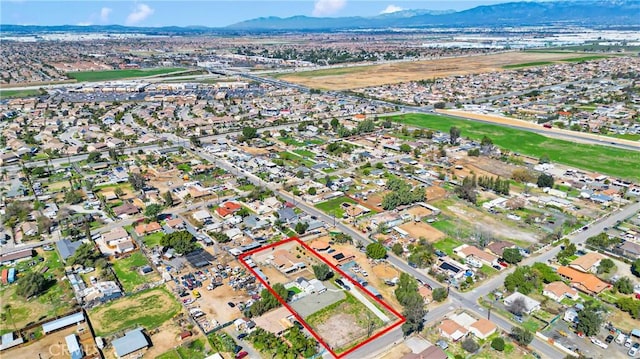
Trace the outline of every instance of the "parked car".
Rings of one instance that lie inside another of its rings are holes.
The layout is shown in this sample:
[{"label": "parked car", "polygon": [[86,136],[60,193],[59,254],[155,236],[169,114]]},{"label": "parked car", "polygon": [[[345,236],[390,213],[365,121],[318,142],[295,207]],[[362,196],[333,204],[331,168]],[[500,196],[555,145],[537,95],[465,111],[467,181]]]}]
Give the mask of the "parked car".
[{"label": "parked car", "polygon": [[249,354],[245,351],[240,351],[242,352],[237,353],[235,357],[237,359],[241,359],[247,356]]},{"label": "parked car", "polygon": [[640,343],[634,343],[633,345],[628,352],[628,355],[631,357],[635,357],[638,353],[640,350]]},{"label": "parked car", "polygon": [[236,305],[232,302],[229,302],[227,303],[229,307],[234,308],[235,306]]},{"label": "parked car", "polygon": [[631,336],[628,336],[624,344],[625,347],[630,348],[632,344]]},{"label": "parked car", "polygon": [[606,343],[609,344],[614,340],[614,336],[612,335],[608,335],[605,340]]},{"label": "parked car", "polygon": [[627,338],[627,336],[625,334],[621,333],[616,337],[615,342],[620,345],[623,345]]},{"label": "parked car", "polygon": [[238,335],[237,338],[239,340],[241,340],[248,336],[248,334],[246,333],[242,333]]}]

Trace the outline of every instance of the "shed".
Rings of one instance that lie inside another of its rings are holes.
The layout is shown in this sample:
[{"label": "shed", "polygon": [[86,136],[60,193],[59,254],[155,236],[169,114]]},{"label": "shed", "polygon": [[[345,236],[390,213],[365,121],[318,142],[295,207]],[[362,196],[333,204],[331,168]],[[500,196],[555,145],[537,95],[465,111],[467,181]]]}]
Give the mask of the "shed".
[{"label": "shed", "polygon": [[112,345],[118,358],[121,358],[127,355],[143,349],[149,346],[150,344],[147,338],[143,332],[143,328],[138,328],[128,332],[122,337],[112,341]]},{"label": "shed", "polygon": [[83,322],[85,318],[82,312],[79,312],[74,314],[67,316],[61,318],[50,322],[48,322],[42,325],[43,334],[47,334],[60,329],[73,325]]},{"label": "shed", "polygon": [[79,344],[77,336],[75,334],[71,334],[65,337],[67,348],[67,349],[70,355],[71,359],[82,359],[84,355],[82,349]]}]

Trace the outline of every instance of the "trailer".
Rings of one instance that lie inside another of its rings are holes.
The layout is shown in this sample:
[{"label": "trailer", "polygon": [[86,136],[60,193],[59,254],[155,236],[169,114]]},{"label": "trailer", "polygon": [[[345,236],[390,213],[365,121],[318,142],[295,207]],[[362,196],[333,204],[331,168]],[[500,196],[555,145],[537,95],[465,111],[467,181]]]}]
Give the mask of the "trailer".
[{"label": "trailer", "polygon": [[1,280],[2,284],[7,284],[8,282],[8,271],[7,269],[3,269],[1,275]]},{"label": "trailer", "polygon": [[13,283],[15,280],[15,268],[10,268],[8,274],[8,281],[9,283]]}]

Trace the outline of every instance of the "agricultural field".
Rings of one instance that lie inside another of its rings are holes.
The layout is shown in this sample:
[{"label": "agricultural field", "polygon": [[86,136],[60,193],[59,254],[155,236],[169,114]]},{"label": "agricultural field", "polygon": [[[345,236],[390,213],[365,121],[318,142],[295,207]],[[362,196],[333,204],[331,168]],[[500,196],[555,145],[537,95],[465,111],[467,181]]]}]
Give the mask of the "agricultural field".
[{"label": "agricultural field", "polygon": [[42,90],[36,89],[33,89],[29,90],[6,90],[0,91],[0,99],[10,98],[14,98],[31,97],[38,96],[46,94],[46,92]]},{"label": "agricultural field", "polygon": [[163,288],[156,288],[144,291],[128,297],[124,297],[101,306],[92,309],[88,313],[97,336],[106,336],[124,329],[132,328],[136,326],[141,326],[149,330],[157,327],[173,317],[181,310],[181,306],[167,289]]},{"label": "agricultural field", "polygon": [[[576,57],[561,59],[554,61],[541,61],[524,63],[516,64],[511,64],[503,66],[504,69],[514,69],[532,67],[538,66],[542,66],[554,64],[565,62],[582,62],[601,59],[611,57],[606,55],[591,55],[589,56],[584,56]],[[541,51],[537,53],[542,53]],[[551,53],[556,53],[555,51]]]},{"label": "agricultural field", "polygon": [[637,180],[640,179],[640,168],[635,164],[640,163],[640,153],[606,146],[591,145],[550,138],[536,133],[496,125],[477,122],[439,115],[410,114],[390,117],[392,121],[407,125],[428,128],[447,133],[451,127],[455,126],[461,129],[461,137],[479,140],[484,136],[490,137],[497,146],[518,153],[538,158],[546,154],[552,161],[579,168],[619,177]]},{"label": "agricultural field", "polygon": [[576,57],[583,57],[584,54],[573,53],[512,52],[503,54],[471,56],[460,58],[444,59],[365,66],[338,67],[330,69],[281,74],[277,75],[280,79],[314,88],[334,90],[344,90],[404,82],[437,78],[441,77],[503,70],[503,66],[518,64],[538,62],[550,62],[564,60]]},{"label": "agricultural field", "polygon": [[80,82],[103,81],[144,77],[167,74],[185,70],[184,68],[158,68],[154,69],[136,69],[118,70],[96,71],[92,71],[72,72],[67,74],[67,76]]},{"label": "agricultural field", "polygon": [[113,269],[120,282],[122,285],[125,292],[130,292],[140,285],[145,283],[149,283],[160,278],[158,276],[155,272],[146,275],[142,275],[139,270],[139,268],[149,264],[147,258],[139,251],[137,251],[129,256],[129,257],[117,260],[113,264]]}]

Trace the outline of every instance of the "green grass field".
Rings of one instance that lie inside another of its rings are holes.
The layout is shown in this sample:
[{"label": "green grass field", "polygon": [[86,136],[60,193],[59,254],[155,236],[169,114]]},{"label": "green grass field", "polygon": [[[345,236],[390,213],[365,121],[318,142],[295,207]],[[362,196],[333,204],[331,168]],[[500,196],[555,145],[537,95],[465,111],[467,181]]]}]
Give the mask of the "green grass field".
[{"label": "green grass field", "polygon": [[479,140],[485,135],[491,138],[496,146],[518,153],[534,157],[540,157],[547,154],[552,161],[574,167],[628,179],[636,180],[640,179],[640,152],[615,148],[606,146],[582,144],[563,140],[549,138],[537,133],[467,120],[438,115],[410,114],[389,117],[393,121],[413,126],[428,128],[444,132],[448,132],[451,127],[455,126],[461,129],[461,136]]},{"label": "green grass field", "polygon": [[296,149],[298,150],[293,150],[293,152],[304,157],[307,157],[312,159],[316,156],[313,152],[306,150],[300,149]]},{"label": "green grass field", "polygon": [[146,277],[141,274],[138,269],[143,266],[148,265],[148,261],[141,252],[138,251],[129,256],[129,257],[117,260],[113,265],[114,271],[121,283],[125,292],[131,292],[139,285],[148,282]]},{"label": "green grass field", "polygon": [[574,58],[570,58],[561,60],[561,61],[566,62],[581,62],[595,60],[606,58],[610,57],[611,56],[601,55],[592,55],[590,56],[586,56]]},{"label": "green grass field", "polygon": [[516,69],[530,67],[541,66],[553,64],[555,62],[549,61],[540,61],[538,62],[528,62],[530,63],[513,64],[501,66],[505,69]]},{"label": "green grass field", "polygon": [[47,92],[37,89],[33,90],[6,90],[0,91],[0,99],[11,98],[33,97],[45,94]]},{"label": "green grass field", "polygon": [[70,72],[66,75],[74,79],[80,82],[116,80],[119,79],[144,77],[171,73],[186,70],[183,68],[158,68],[154,69],[147,69],[143,70],[137,69],[117,70],[97,71]]},{"label": "green grass field", "polygon": [[323,202],[316,204],[315,207],[330,215],[334,215],[337,218],[342,218],[345,212],[344,208],[340,205],[345,202],[353,204],[356,204],[356,202],[345,196],[341,196],[336,198]]},{"label": "green grass field", "polygon": [[463,243],[451,238],[446,238],[434,243],[433,246],[436,249],[438,249],[444,252],[448,255],[451,256],[454,254],[453,249],[461,245]]},{"label": "green grass field", "polygon": [[164,286],[152,289],[143,291],[131,296],[121,298],[91,309],[88,313],[96,334],[100,336],[107,336],[124,329],[133,328],[136,326],[142,326],[148,330],[156,328],[173,317],[181,310],[182,306],[178,303],[173,295]]}]

